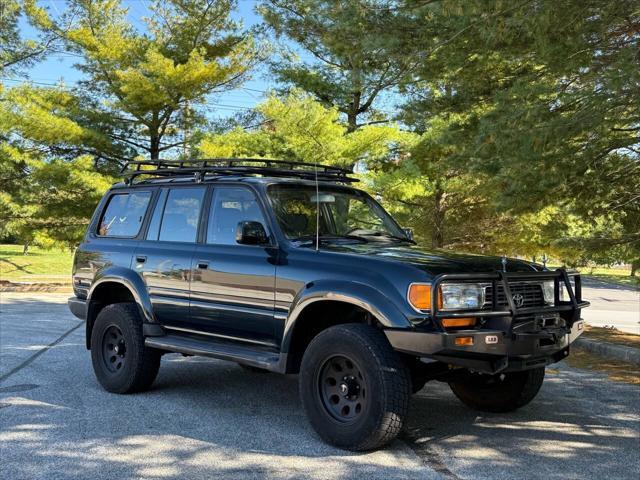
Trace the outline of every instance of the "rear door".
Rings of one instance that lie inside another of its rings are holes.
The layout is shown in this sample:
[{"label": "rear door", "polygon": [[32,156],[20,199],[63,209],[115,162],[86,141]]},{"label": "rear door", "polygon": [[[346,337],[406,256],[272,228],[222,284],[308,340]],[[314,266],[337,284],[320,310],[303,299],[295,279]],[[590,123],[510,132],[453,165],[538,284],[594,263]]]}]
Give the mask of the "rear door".
[{"label": "rear door", "polygon": [[268,246],[244,245],[236,243],[236,232],[239,221],[256,221],[262,223],[269,235],[270,230],[263,208],[256,193],[248,186],[229,186],[215,186],[209,206],[203,243],[197,246],[192,263],[191,304],[191,321],[194,329],[222,337],[228,337],[266,345],[275,345],[274,300],[277,251],[275,244]]},{"label": "rear door", "polygon": [[201,186],[167,187],[160,190],[145,238],[138,246],[133,260],[135,270],[139,272],[145,282],[157,320],[164,326],[175,327],[189,327],[189,285],[192,259],[196,246],[201,213],[207,187]]}]

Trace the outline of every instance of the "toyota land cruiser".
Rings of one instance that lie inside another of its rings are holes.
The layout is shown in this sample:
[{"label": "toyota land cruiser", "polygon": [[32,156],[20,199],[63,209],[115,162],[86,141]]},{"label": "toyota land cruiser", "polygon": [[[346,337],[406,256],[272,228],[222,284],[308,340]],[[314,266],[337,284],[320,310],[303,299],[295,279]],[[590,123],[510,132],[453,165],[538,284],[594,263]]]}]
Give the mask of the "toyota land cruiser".
[{"label": "toyota land cruiser", "polygon": [[405,421],[411,393],[420,390],[429,379],[447,382],[456,396],[471,408],[499,412],[510,411],[526,405],[536,396],[544,379],[545,366],[568,356],[571,342],[582,333],[581,309],[589,304],[581,299],[580,275],[563,269],[550,271],[537,264],[511,259],[422,249],[370,195],[349,185],[357,180],[339,168],[273,160],[217,159],[213,160],[130,162],[123,171],[125,182],[114,185],[99,204],[84,239],[75,254],[73,270],[74,297],[69,300],[70,311],[86,322],[86,343],[98,381],[108,392],[127,393],[148,390],[156,377],[163,354],[174,352],[233,361],[253,371],[298,373],[302,405],[314,430],[327,442],[347,449],[364,450],[380,447],[395,438]]}]

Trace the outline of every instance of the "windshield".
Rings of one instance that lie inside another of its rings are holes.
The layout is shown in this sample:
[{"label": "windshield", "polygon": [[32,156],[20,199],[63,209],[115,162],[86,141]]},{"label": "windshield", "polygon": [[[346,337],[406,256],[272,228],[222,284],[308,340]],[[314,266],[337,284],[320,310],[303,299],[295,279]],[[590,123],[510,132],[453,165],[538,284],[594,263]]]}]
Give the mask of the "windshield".
[{"label": "windshield", "polygon": [[313,240],[316,234],[317,204],[319,204],[319,234],[321,238],[341,238],[366,241],[373,239],[392,239],[404,241],[410,241],[402,230],[387,212],[362,191],[321,186],[316,193],[316,186],[286,185],[273,185],[267,190],[278,221],[287,238],[295,240]]}]

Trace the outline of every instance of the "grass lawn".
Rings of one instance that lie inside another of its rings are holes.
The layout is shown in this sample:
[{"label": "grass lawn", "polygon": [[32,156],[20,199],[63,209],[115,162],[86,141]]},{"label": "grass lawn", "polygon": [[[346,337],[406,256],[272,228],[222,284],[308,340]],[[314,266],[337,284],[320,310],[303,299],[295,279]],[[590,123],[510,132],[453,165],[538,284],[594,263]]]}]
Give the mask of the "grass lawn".
[{"label": "grass lawn", "polygon": [[34,281],[43,282],[54,281],[58,282],[70,280],[73,253],[67,250],[46,250],[36,247],[30,247],[28,255],[22,255],[23,246],[19,245],[0,244],[0,280],[19,281]]},{"label": "grass lawn", "polygon": [[[577,268],[584,278],[588,278],[605,281],[610,283],[628,286],[640,287],[640,277],[630,277],[631,272],[630,267],[601,267],[585,267]],[[558,267],[561,265],[550,265],[547,267],[553,269]]]},{"label": "grass lawn", "polygon": [[623,285],[639,287],[640,285],[640,277],[630,277],[630,269],[599,267],[590,268],[586,267],[579,270],[583,273],[585,277]]}]

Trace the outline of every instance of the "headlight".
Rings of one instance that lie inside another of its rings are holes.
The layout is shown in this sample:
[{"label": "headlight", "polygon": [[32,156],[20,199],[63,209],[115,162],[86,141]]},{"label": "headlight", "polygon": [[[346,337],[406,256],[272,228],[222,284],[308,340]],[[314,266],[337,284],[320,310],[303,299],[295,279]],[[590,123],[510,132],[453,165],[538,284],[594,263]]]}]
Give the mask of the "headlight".
[{"label": "headlight", "polygon": [[441,286],[441,299],[442,304],[441,309],[445,310],[464,309],[474,309],[481,308],[484,303],[484,289],[480,284],[464,283],[457,284],[451,283],[443,283]]},{"label": "headlight", "polygon": [[[442,283],[438,293],[438,309],[443,310],[472,309],[482,308],[484,301],[484,290],[483,285],[470,283]],[[409,288],[407,298],[410,304],[416,309],[422,311],[431,309],[431,284],[413,283]]]},{"label": "headlight", "polygon": [[[554,305],[554,293],[555,283],[552,279],[552,281],[546,281],[542,283],[542,286],[544,302],[549,305]],[[564,300],[564,293],[565,289],[562,283],[559,290],[559,300],[562,301]]]}]

